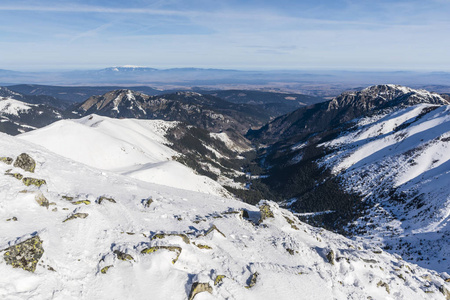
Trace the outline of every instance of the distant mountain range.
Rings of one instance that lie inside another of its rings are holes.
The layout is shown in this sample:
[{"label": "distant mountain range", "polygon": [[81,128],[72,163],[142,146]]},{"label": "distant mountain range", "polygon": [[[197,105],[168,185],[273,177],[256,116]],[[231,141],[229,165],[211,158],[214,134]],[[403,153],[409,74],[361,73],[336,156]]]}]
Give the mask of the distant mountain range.
[{"label": "distant mountain range", "polygon": [[95,95],[101,95],[114,90],[123,89],[132,89],[137,92],[143,93],[149,95],[159,95],[167,92],[146,86],[120,87],[122,86],[56,86],[46,85],[24,84],[19,85],[14,85],[6,87],[10,90],[25,95],[47,95],[64,101],[70,104],[82,102]]},{"label": "distant mountain range", "polygon": [[202,86],[216,89],[221,87],[234,88],[251,87],[252,89],[267,88],[278,89],[322,97],[327,96],[335,96],[344,91],[352,89],[359,90],[361,87],[389,82],[420,88],[426,88],[433,91],[450,93],[450,73],[444,72],[384,71],[356,71],[320,70],[296,71],[290,70],[252,71],[214,69],[188,68],[159,69],[144,67],[123,66],[125,67],[113,67],[96,70],[86,70],[39,72],[21,72],[6,70],[0,70],[0,85],[32,84],[55,85],[87,86],[104,85],[112,86],[117,85],[123,88],[146,85],[162,87],[166,89],[174,88]]}]

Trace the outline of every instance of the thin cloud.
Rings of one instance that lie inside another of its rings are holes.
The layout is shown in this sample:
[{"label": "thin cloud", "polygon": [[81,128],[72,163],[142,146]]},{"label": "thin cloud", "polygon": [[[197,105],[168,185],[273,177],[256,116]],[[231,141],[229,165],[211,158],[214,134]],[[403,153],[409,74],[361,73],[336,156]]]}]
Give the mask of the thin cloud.
[{"label": "thin cloud", "polygon": [[263,20],[267,23],[282,23],[299,22],[318,25],[355,25],[379,27],[386,27],[390,24],[382,23],[348,20],[338,20],[315,18],[296,17],[281,15],[265,11],[239,13],[234,11],[206,12],[192,10],[188,11],[144,8],[113,8],[98,6],[35,6],[13,5],[0,5],[0,11],[21,11],[58,12],[81,13],[94,13],[117,14],[136,14],[147,15],[170,16],[179,16],[194,19],[198,18],[203,19],[213,19],[220,22],[220,20],[225,21],[239,20],[247,22],[251,20]]},{"label": "thin cloud", "polygon": [[88,30],[77,35],[72,38],[69,42],[71,43],[81,38],[86,37],[91,37],[95,36],[99,33],[115,24],[115,22],[111,22],[102,25],[90,30]]},{"label": "thin cloud", "polygon": [[154,15],[177,16],[192,16],[197,14],[196,12],[186,11],[167,10],[139,8],[140,9],[130,8],[112,8],[93,6],[59,6],[54,7],[48,6],[10,6],[0,5],[0,11],[28,11],[51,12],[65,12],[88,13],[113,13],[146,14]]}]

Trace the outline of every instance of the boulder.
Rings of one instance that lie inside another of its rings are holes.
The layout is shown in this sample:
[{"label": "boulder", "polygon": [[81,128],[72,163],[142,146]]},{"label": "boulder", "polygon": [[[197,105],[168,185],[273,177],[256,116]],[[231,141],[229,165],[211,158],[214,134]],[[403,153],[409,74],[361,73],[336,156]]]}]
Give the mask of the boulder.
[{"label": "boulder", "polygon": [[41,193],[38,193],[35,197],[36,202],[41,206],[48,208],[49,206],[49,202],[47,198]]},{"label": "boulder", "polygon": [[13,161],[14,160],[10,157],[0,157],[0,161],[6,164],[11,165]]},{"label": "boulder", "polygon": [[21,153],[16,159],[13,165],[15,167],[16,167],[20,168],[28,172],[34,172],[36,165],[36,163],[34,159],[27,154],[25,153]]},{"label": "boulder", "polygon": [[192,300],[198,294],[202,292],[208,292],[211,294],[213,290],[209,283],[202,283],[196,282],[192,285],[188,300]]},{"label": "boulder", "polygon": [[214,281],[214,285],[216,286],[220,284],[221,284],[222,280],[227,276],[223,275],[217,275],[216,279]]},{"label": "boulder", "polygon": [[261,223],[265,220],[269,218],[274,218],[274,215],[271,209],[269,204],[265,203],[265,201],[261,201],[259,207],[260,212],[261,214],[260,219],[258,223]]},{"label": "boulder", "polygon": [[125,253],[118,250],[114,250],[113,253],[116,254],[117,258],[124,261],[133,260],[135,259],[130,255]]},{"label": "boulder", "polygon": [[38,187],[40,187],[42,185],[46,184],[46,181],[42,179],[31,178],[29,177],[24,177],[22,180],[23,183],[27,186],[34,185]]},{"label": "boulder", "polygon": [[259,274],[260,273],[257,272],[253,273],[249,279],[249,281],[247,282],[249,282],[248,286],[246,286],[247,289],[252,288],[255,284],[256,286],[257,279],[259,275]]},{"label": "boulder", "polygon": [[25,270],[30,272],[34,272],[38,263],[44,252],[42,245],[42,241],[39,236],[35,236],[22,242],[18,244],[5,249],[4,258],[7,264],[11,265],[15,268],[21,268]]},{"label": "boulder", "polygon": [[326,256],[329,263],[333,265],[335,264],[335,254],[333,250],[330,250],[327,254]]},{"label": "boulder", "polygon": [[78,218],[84,219],[88,217],[89,214],[87,213],[76,213],[74,214],[73,214],[63,221],[64,222]]},{"label": "boulder", "polygon": [[112,203],[116,203],[116,201],[111,197],[104,196],[100,196],[97,201],[98,204],[101,204],[104,200],[108,201]]},{"label": "boulder", "polygon": [[101,269],[101,273],[104,274],[106,274],[108,270],[112,267],[113,267],[113,265],[110,265],[106,266]]}]

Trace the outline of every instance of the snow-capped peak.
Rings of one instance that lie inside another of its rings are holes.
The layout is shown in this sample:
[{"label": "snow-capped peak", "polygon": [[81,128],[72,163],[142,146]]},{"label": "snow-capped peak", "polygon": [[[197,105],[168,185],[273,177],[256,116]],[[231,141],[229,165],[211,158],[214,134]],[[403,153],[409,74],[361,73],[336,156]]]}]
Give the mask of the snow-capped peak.
[{"label": "snow-capped peak", "polygon": [[382,85],[376,85],[368,87],[358,92],[348,92],[344,93],[339,96],[332,99],[329,104],[328,109],[333,110],[339,109],[345,107],[358,107],[364,110],[380,109],[388,107],[401,106],[409,106],[421,103],[425,103],[443,105],[450,104],[450,102],[443,98],[443,97],[436,93],[429,92],[425,90],[417,90],[398,85],[390,84],[386,84]]},{"label": "snow-capped peak", "polygon": [[366,88],[361,91],[362,94],[371,94],[376,93],[380,95],[391,95],[391,97],[397,97],[400,95],[413,94],[419,97],[419,96],[428,99],[436,98],[443,102],[440,104],[449,104],[447,100],[443,99],[439,94],[422,89],[414,89],[404,86],[392,84],[386,84],[382,85],[378,85],[372,86]]}]

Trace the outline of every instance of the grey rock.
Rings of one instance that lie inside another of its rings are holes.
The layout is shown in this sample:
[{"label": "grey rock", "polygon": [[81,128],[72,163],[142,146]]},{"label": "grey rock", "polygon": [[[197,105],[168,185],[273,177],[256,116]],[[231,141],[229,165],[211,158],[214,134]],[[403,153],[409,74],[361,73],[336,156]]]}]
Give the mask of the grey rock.
[{"label": "grey rock", "polygon": [[16,159],[13,165],[15,167],[21,168],[22,169],[28,172],[32,172],[33,173],[35,171],[36,163],[34,159],[32,157],[25,153],[21,153]]},{"label": "grey rock", "polygon": [[21,268],[25,270],[30,272],[34,272],[36,268],[38,262],[42,256],[44,252],[42,245],[42,241],[39,236],[35,236],[27,240],[18,244],[5,249],[6,251],[4,254],[4,259],[8,265],[11,265],[15,268]]}]

